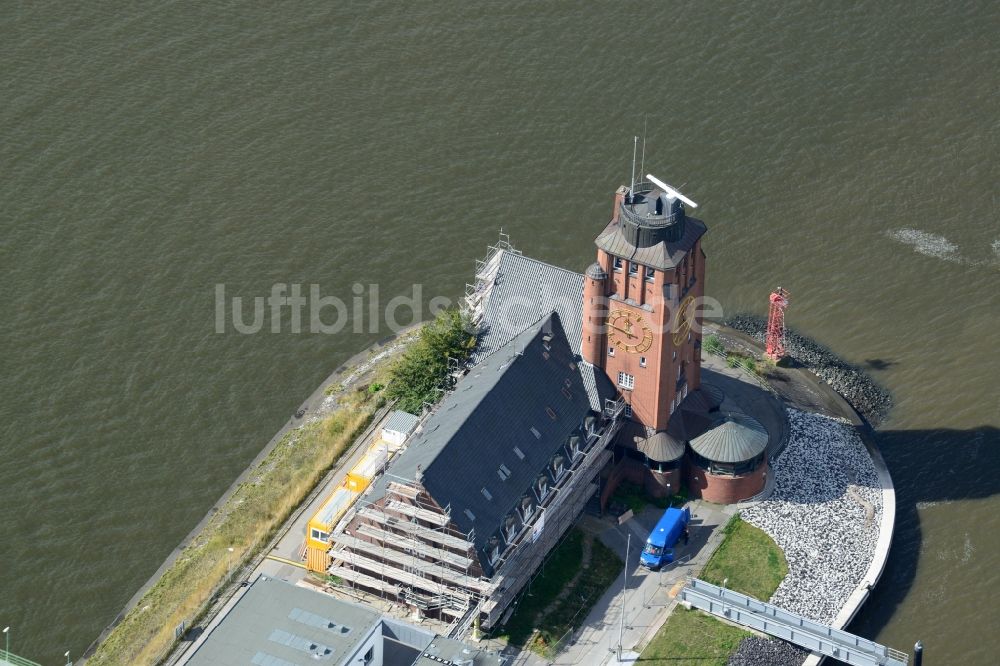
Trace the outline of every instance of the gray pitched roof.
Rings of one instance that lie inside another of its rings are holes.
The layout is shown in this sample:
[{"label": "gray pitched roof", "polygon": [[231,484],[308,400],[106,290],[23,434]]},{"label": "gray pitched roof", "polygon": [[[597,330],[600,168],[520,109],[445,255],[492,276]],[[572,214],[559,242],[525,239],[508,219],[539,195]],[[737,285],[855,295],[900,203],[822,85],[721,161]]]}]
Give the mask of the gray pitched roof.
[{"label": "gray pitched roof", "polygon": [[[578,364],[558,313],[552,312],[513,338],[473,368],[444,399],[389,470],[389,474],[413,480],[419,464],[424,487],[442,508],[450,505],[452,522],[465,534],[475,529],[475,543],[487,576],[491,573],[484,547],[536,481],[593,409]],[[600,395],[610,397],[615,391],[603,374],[594,381]],[[499,472],[502,464],[509,472],[504,479]],[[384,478],[374,492],[384,493]]]},{"label": "gray pitched roof", "polygon": [[[477,364],[507,344],[518,334],[552,312],[558,312],[569,345],[575,354],[579,352],[581,343],[583,275],[513,252],[503,251],[493,284],[489,286],[484,302],[478,346],[471,360],[473,364]],[[600,411],[604,397],[610,397],[600,388],[605,378],[603,372],[585,363],[578,365],[593,410]]]},{"label": "gray pitched roof", "polygon": [[411,433],[419,421],[419,417],[400,410],[394,410],[388,417],[382,427],[386,430],[401,432],[408,434]]},{"label": "gray pitched roof", "polygon": [[512,252],[504,251],[493,284],[485,301],[478,348],[474,355],[473,362],[481,360],[505,345],[515,336],[543,317],[554,311],[559,313],[563,327],[572,349],[577,352],[581,345],[583,275]]},{"label": "gray pitched roof", "polygon": [[750,460],[766,450],[769,435],[766,430],[758,421],[744,414],[731,413],[723,415],[715,421],[713,427],[703,434],[690,441],[691,448],[701,456],[715,462],[726,463],[734,463]]}]

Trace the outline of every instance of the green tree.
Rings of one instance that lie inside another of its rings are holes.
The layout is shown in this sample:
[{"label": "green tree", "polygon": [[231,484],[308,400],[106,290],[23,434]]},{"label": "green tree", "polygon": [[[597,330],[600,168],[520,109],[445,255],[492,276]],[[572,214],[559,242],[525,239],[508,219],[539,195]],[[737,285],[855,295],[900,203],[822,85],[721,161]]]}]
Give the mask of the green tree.
[{"label": "green tree", "polygon": [[425,325],[420,331],[419,338],[390,369],[388,383],[385,389],[387,399],[398,399],[397,408],[415,414],[419,414],[425,402],[434,403],[441,397],[441,390],[450,388],[451,358],[463,364],[475,347],[476,341],[471,320],[457,309],[449,309],[438,314],[435,320]]}]

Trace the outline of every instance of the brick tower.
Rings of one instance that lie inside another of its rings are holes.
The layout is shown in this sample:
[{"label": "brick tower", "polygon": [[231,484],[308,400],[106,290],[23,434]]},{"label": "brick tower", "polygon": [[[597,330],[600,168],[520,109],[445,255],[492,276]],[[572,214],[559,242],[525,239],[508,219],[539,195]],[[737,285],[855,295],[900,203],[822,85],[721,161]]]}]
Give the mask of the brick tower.
[{"label": "brick tower", "polygon": [[585,272],[583,302],[582,358],[593,365],[602,368],[624,396],[634,420],[655,431],[664,431],[672,414],[687,394],[700,386],[701,333],[695,305],[703,295],[705,258],[700,241],[707,228],[700,220],[687,216],[684,202],[697,206],[668,186],[650,177],[654,181],[637,184],[631,191],[625,185],[616,190],[612,220],[596,239],[597,259]]}]

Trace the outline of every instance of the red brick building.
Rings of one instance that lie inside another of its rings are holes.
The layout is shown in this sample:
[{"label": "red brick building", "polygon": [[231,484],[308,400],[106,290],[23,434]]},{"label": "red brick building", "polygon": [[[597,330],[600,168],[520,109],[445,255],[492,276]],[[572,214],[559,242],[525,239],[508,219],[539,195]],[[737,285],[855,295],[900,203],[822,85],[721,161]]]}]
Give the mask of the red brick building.
[{"label": "red brick building", "polygon": [[[626,414],[634,423],[632,442],[624,442],[625,455],[645,463],[644,487],[656,497],[678,492],[682,478],[692,496],[728,503],[751,497],[762,489],[767,464],[736,465],[727,460],[714,460],[693,452],[689,443],[723,422],[712,417],[724,399],[716,389],[701,392],[701,328],[699,316],[705,285],[705,255],[701,246],[706,224],[687,214],[684,197],[663,184],[641,183],[630,189],[623,186],[616,191],[611,220],[596,239],[597,259],[584,273],[582,312],[581,355],[585,362],[602,369],[626,400]],[[763,456],[768,434],[763,432],[764,446],[751,457]],[[749,429],[755,444],[759,439],[757,429]]]}]

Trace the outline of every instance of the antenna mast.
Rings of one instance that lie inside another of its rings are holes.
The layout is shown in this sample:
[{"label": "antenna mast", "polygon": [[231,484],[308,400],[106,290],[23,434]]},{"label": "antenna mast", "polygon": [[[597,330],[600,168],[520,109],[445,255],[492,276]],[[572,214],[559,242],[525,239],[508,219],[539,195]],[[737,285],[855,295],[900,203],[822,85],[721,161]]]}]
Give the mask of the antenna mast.
[{"label": "antenna mast", "polygon": [[644,116],[643,144],[641,156],[640,165],[640,175],[644,169],[644,157],[646,141],[647,119],[646,113]]},{"label": "antenna mast", "polygon": [[635,178],[635,165],[636,157],[638,136],[634,136],[633,156],[632,163],[632,171],[630,188],[629,192],[630,196],[634,196]]}]

